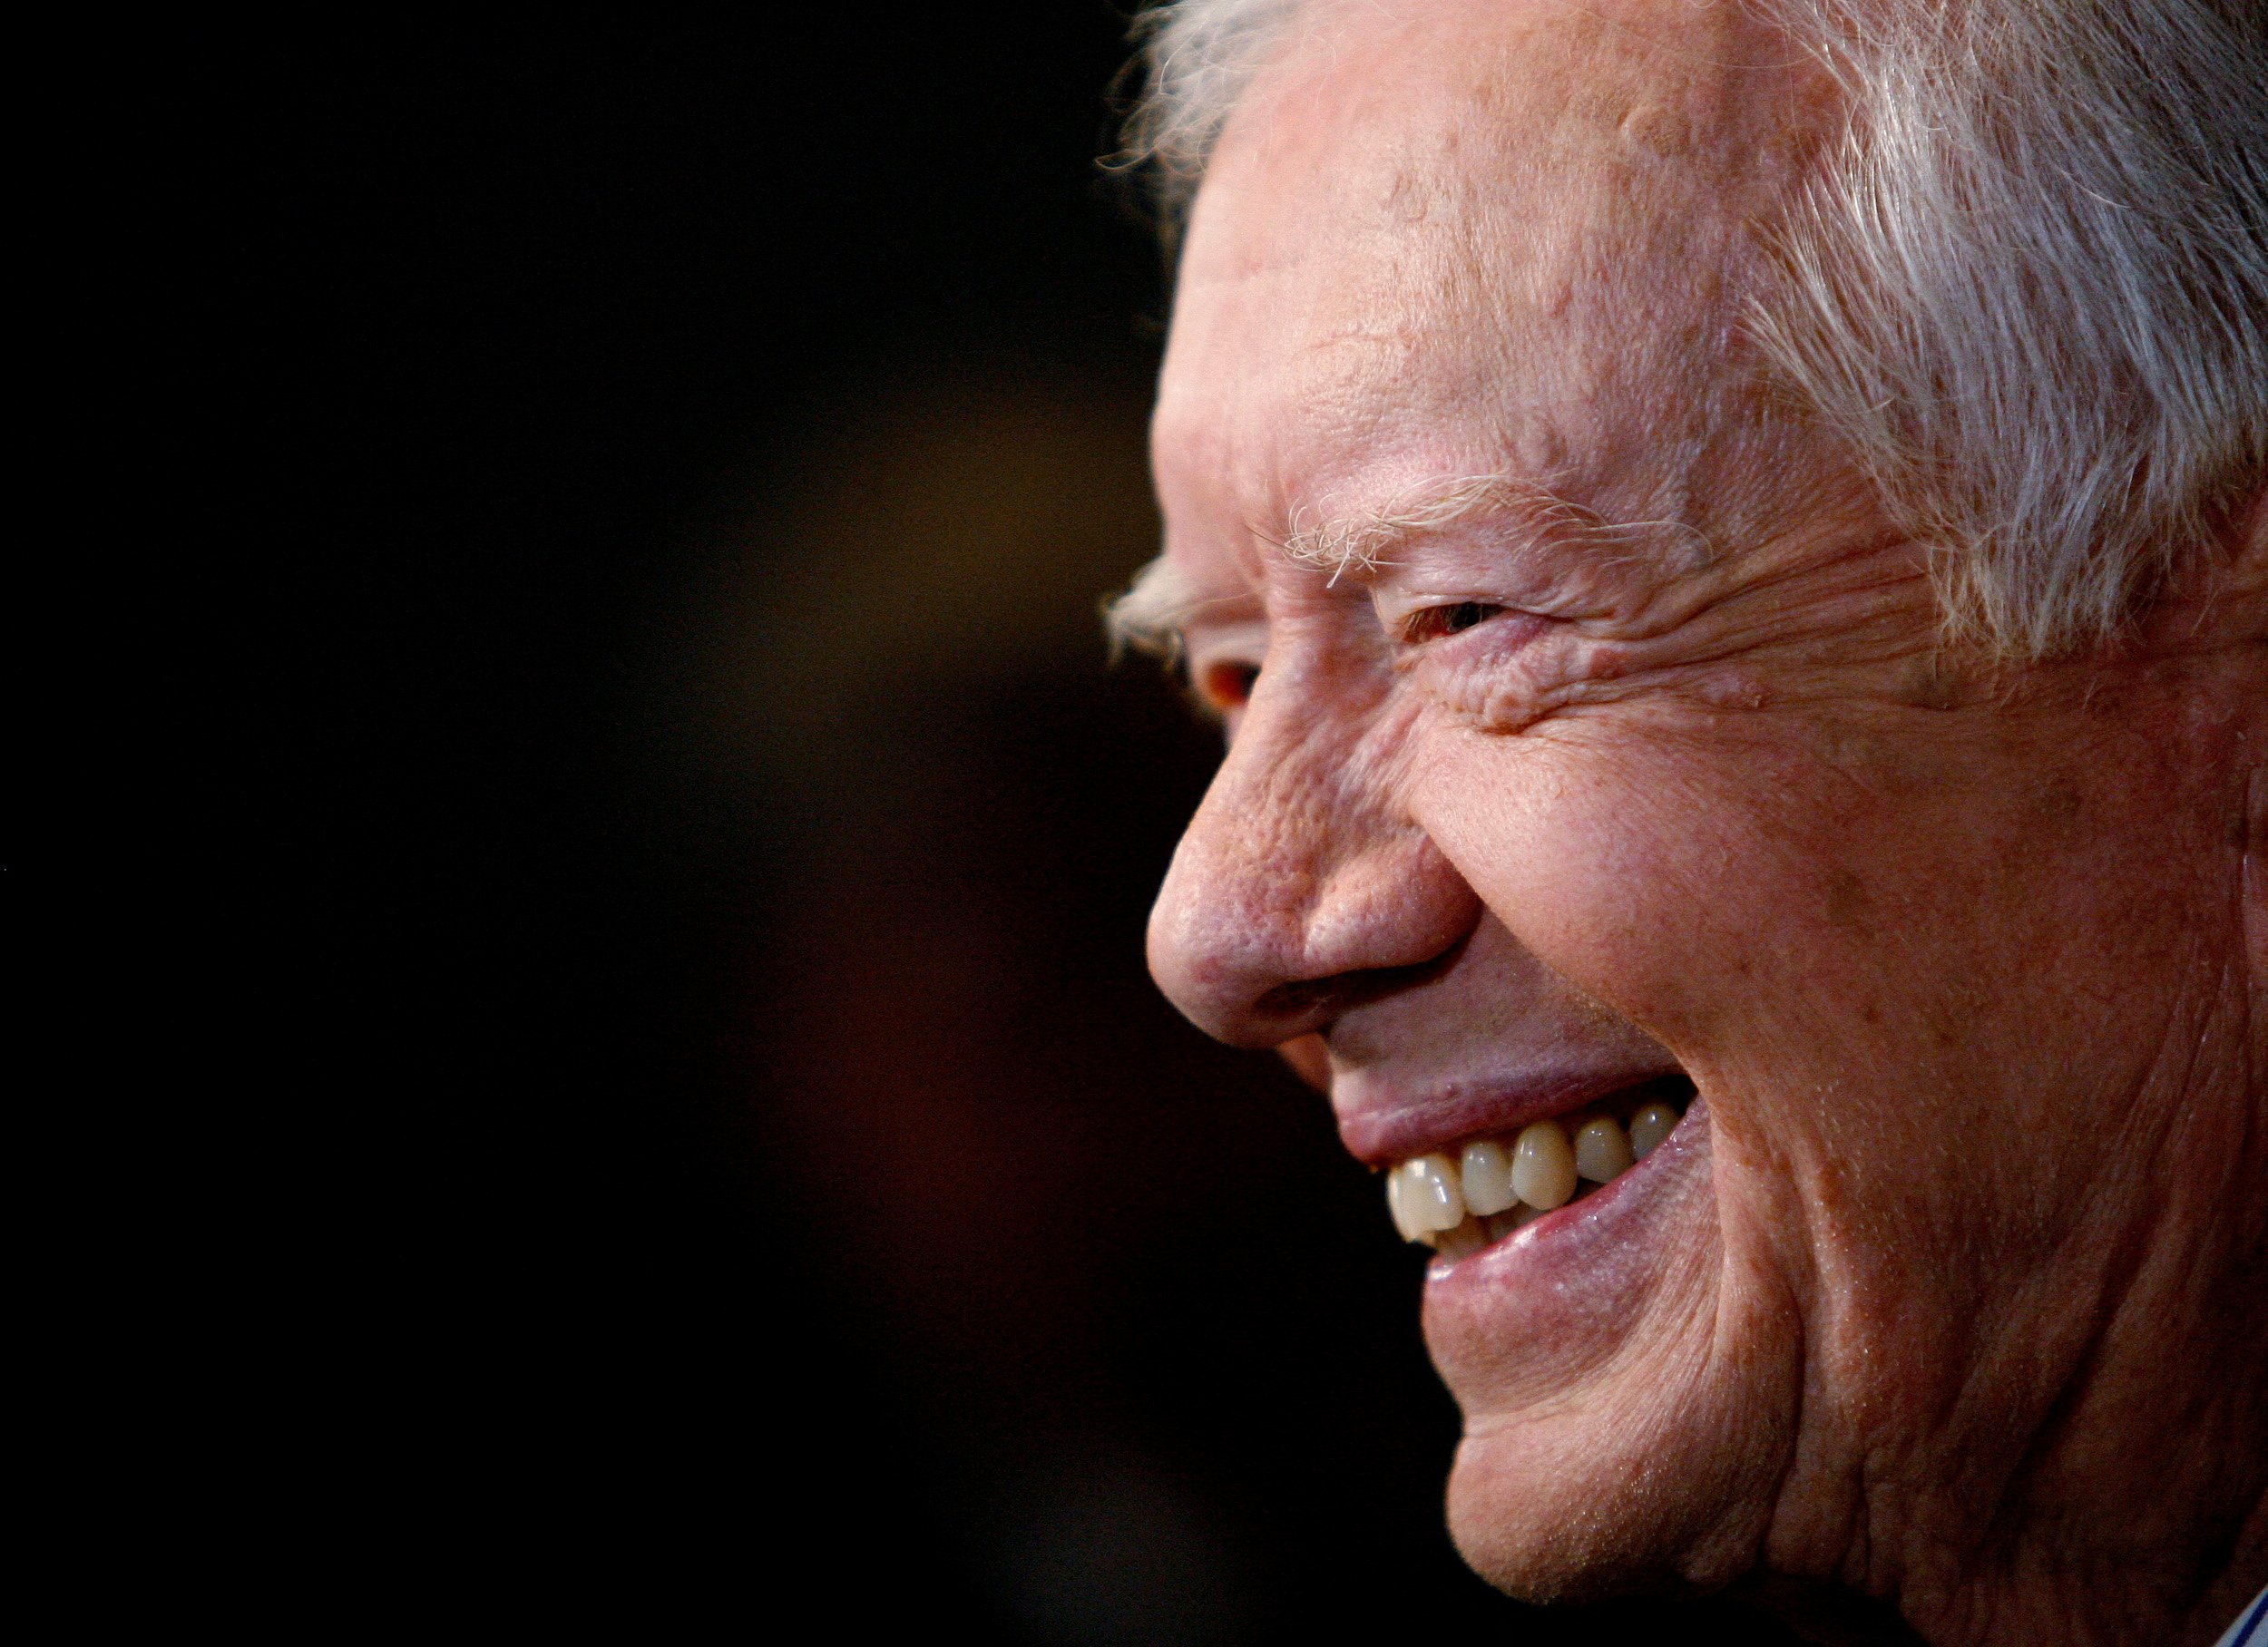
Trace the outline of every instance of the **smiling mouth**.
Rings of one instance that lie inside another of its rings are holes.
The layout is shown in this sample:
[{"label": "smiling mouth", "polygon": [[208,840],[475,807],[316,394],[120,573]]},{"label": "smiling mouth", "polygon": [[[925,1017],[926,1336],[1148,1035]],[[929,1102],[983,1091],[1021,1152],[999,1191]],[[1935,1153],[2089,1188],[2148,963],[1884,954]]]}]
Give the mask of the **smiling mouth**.
[{"label": "smiling mouth", "polygon": [[1389,1209],[1395,1227],[1405,1240],[1432,1247],[1452,1262],[1478,1252],[1539,1217],[1584,1198],[1628,1170],[1667,1139],[1695,1096],[1694,1083],[1679,1076],[1644,1084],[1559,1116],[1532,1121],[1514,1134],[1476,1136],[1452,1147],[1399,1160],[1385,1174]]}]

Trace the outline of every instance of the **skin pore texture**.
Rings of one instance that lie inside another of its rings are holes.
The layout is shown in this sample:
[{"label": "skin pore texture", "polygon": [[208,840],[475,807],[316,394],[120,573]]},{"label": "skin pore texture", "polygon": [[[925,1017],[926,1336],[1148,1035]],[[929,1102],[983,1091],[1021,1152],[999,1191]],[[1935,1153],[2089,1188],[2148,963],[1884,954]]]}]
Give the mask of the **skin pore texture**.
[{"label": "skin pore texture", "polygon": [[1698,1096],[1672,1141],[1605,1191],[1427,1274],[1427,1343],[1465,1415],[1448,1515],[1466,1559],[1504,1590],[1541,1600],[1741,1586],[1825,1640],[2210,1642],[2268,1575],[2268,1343],[2256,1298],[2268,1243],[2268,510],[2232,526],[2224,553],[2100,653],[2040,664],[1999,661],[1948,644],[1921,551],[1902,541],[1833,444],[1773,389],[1743,326],[1775,216],[1834,132],[1834,100],[1795,49],[1725,5],[1500,0],[1393,8],[1316,3],[1303,14],[1231,117],[1193,210],[1154,433],[1167,559],[1193,680],[1229,723],[1229,754],[1177,855],[1150,929],[1153,971],[1191,1019],[1233,1044],[1278,1048],[1328,1091],[1349,1148],[1374,1166],[1510,1128],[1612,1087],[1682,1072]]}]

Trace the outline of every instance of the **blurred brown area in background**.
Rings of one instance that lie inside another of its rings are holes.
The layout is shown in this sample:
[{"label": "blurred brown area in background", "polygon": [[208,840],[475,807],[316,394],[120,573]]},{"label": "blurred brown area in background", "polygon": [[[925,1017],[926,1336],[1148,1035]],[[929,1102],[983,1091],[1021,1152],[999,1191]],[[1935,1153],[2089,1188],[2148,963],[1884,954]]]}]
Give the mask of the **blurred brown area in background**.
[{"label": "blurred brown area in background", "polygon": [[296,1347],[262,1388],[298,1437],[277,1486],[318,1617],[454,1617],[776,1632],[790,1603],[836,1610],[862,1638],[956,1628],[1009,1644],[1262,1642],[1411,1629],[1598,1642],[1654,1638],[1657,1614],[1532,1615],[1487,1591],[1453,1557],[1439,1506],[1457,1421],[1419,1343],[1417,1256],[1394,1243],[1375,1182],[1339,1150],[1324,1103],[1266,1058],[1212,1047],[1160,1000],[1141,967],[1145,911],[1218,749],[1151,662],[1110,663],[1096,609],[1157,547],[1142,440],[1166,298],[1147,231],[1096,171],[1125,21],[1110,5],[1031,0],[952,13],[912,6],[410,26],[357,16],[224,44],[225,73],[182,77],[151,128],[204,134],[179,161],[193,212],[244,229],[216,277],[258,299],[247,330],[210,336],[274,374],[260,410],[271,552],[242,629],[283,794],[248,834],[283,994],[262,1009],[305,1032],[277,1057],[288,1216],[256,1221],[251,1274]]},{"label": "blurred brown area in background", "polygon": [[1337,1151],[1324,1105],[1272,1064],[1207,1046],[1158,998],[1139,966],[1148,898],[1217,755],[1216,738],[1147,659],[1110,668],[1097,607],[1155,551],[1158,528],[1143,464],[1149,378],[1105,361],[1043,363],[1002,353],[973,372],[924,364],[831,396],[803,443],[728,517],[683,617],[683,774],[761,797],[783,892],[767,931],[748,934],[756,1003],[744,1051],[765,1101],[755,1124],[769,1181],[894,1413],[921,1440],[904,1485],[955,1533],[994,1605],[1038,1641],[1135,1642],[1270,1640],[1350,1601],[1346,1588],[1303,1593],[1324,1573],[1411,1567],[1493,1610],[1448,1557],[1433,1501],[1452,1428],[1415,1337],[1412,1262],[1379,1235],[1369,1176]]}]

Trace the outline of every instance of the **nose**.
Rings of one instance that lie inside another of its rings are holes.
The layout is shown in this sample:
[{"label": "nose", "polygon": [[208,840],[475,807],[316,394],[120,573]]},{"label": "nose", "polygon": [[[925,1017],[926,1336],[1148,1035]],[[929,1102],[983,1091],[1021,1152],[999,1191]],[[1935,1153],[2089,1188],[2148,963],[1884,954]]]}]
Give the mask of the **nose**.
[{"label": "nose", "polygon": [[1149,920],[1149,970],[1165,993],[1199,1028],[1233,1046],[1267,1048],[1328,1027],[1343,1012],[1432,977],[1464,942],[1482,914],[1479,898],[1420,826],[1396,806],[1391,753],[1367,746],[1362,716],[1318,717],[1270,697],[1265,687],[1255,697],[1228,754],[1180,843]]}]

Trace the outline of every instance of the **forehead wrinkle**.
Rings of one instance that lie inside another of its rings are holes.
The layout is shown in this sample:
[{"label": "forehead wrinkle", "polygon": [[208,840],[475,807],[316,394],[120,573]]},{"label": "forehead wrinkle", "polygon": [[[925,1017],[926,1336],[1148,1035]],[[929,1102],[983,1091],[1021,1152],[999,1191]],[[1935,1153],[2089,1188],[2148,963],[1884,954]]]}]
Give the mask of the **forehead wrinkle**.
[{"label": "forehead wrinkle", "polygon": [[[1770,219],[1786,137],[1745,97],[1746,65],[1735,63],[1712,14],[1657,42],[1559,5],[1471,9],[1481,34],[1452,33],[1444,15],[1418,7],[1357,54],[1289,50],[1253,85],[1224,135],[1189,227],[1161,408],[1160,470],[1175,475],[1168,517],[1194,553],[1231,562],[1256,590],[1296,570],[1286,592],[1401,560],[1425,537],[1496,514],[1505,555],[1540,560],[1573,547],[1627,557],[1649,532],[1648,552],[1687,566],[1715,559],[1709,540],[1746,544],[1779,523],[1764,482],[1780,449],[1769,406],[1745,402],[1737,320],[1754,257],[1750,225]],[[1426,470],[1456,477],[1383,496]],[[1471,479],[1501,482],[1452,506]],[[1410,72],[1381,77],[1382,57]]]}]

